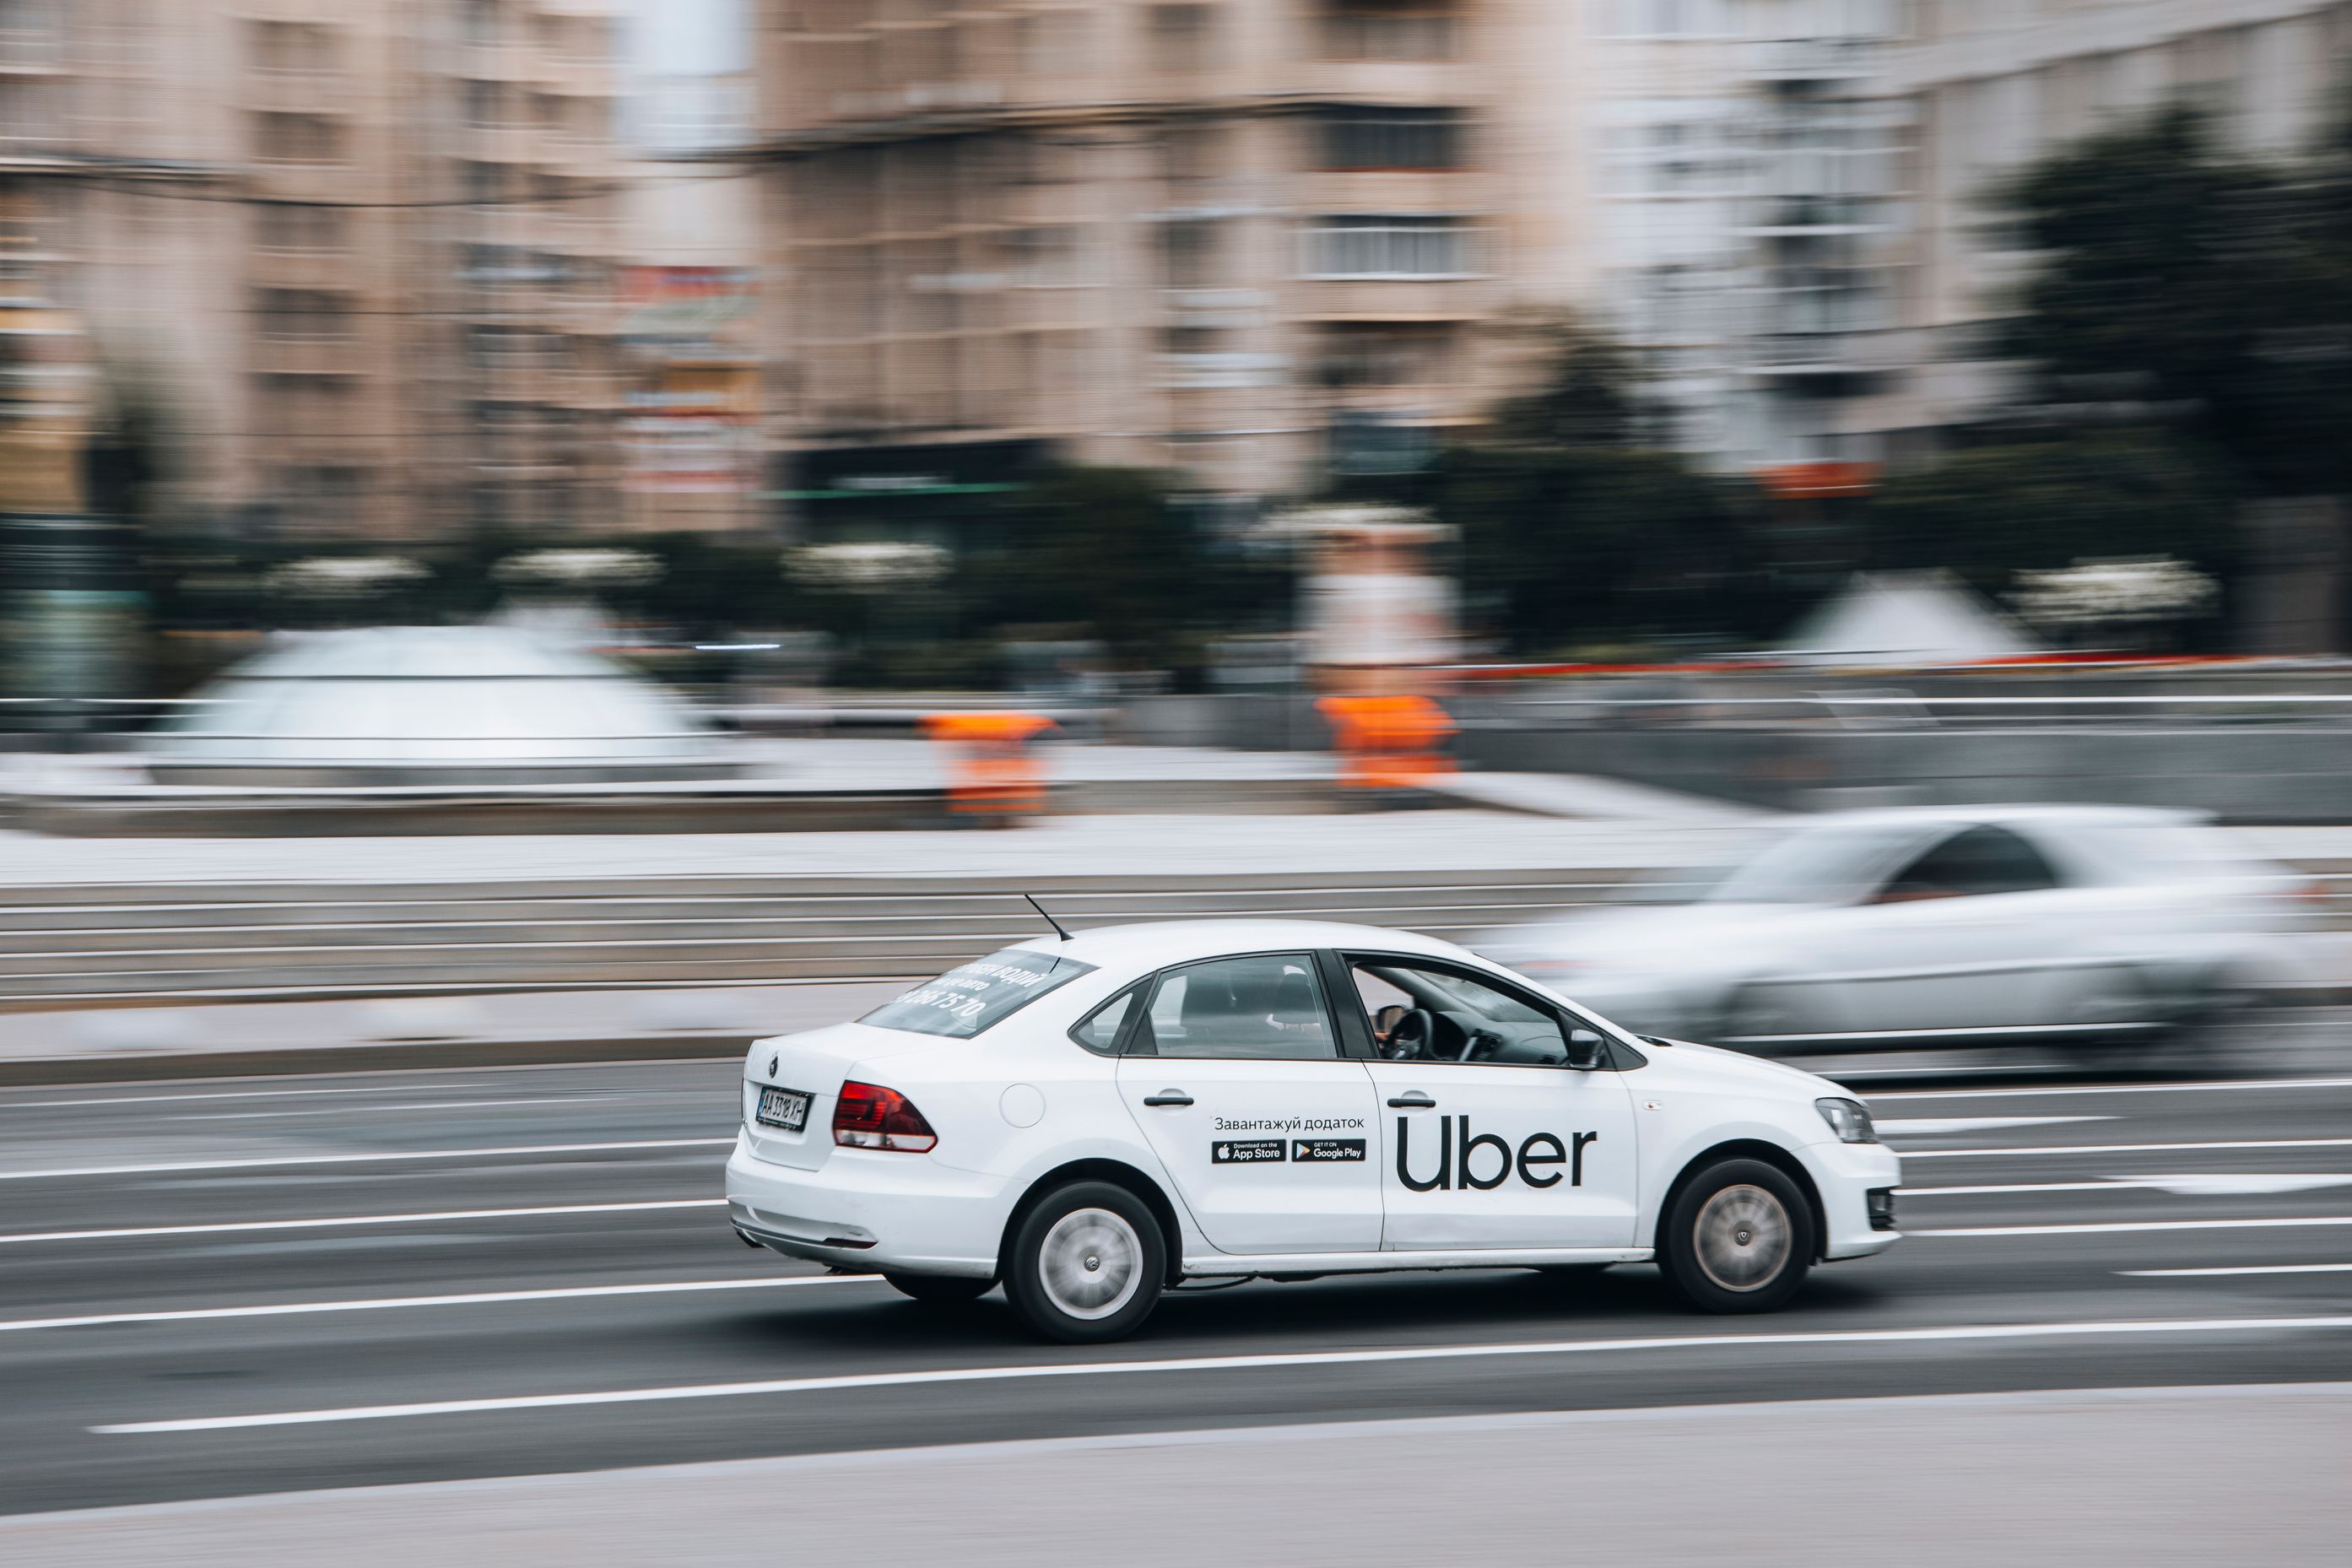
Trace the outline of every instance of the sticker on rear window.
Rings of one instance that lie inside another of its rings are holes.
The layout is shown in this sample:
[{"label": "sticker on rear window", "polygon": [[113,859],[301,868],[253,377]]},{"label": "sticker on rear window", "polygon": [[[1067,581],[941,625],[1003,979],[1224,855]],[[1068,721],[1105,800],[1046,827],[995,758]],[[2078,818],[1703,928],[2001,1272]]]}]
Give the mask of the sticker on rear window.
[{"label": "sticker on rear window", "polygon": [[963,965],[902,994],[858,1020],[863,1024],[954,1038],[971,1038],[1052,990],[1095,968],[1069,958],[1024,950],[1007,950]]}]

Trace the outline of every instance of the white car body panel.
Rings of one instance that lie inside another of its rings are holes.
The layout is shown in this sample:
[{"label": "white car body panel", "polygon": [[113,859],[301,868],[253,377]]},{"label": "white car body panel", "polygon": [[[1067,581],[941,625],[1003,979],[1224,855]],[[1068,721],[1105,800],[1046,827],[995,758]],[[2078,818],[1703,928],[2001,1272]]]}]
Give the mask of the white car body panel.
[{"label": "white car body panel", "polygon": [[[2150,1035],[2191,1017],[2216,988],[2275,986],[2303,979],[2304,880],[2277,864],[2234,856],[2210,829],[2182,815],[2126,807],[1959,807],[1827,815],[1804,820],[1799,834],[1883,836],[1871,872],[1840,893],[1781,902],[1702,901],[1597,910],[1490,933],[1475,943],[1479,950],[1652,1033],[1707,1038],[1762,1049]],[[1979,826],[2022,838],[2046,863],[2059,885],[1898,902],[1870,902],[1868,895],[1916,857]],[[2125,851],[2153,845],[2181,851],[2170,864],[2133,860]]]},{"label": "white car body panel", "polygon": [[[1661,1205],[1693,1160],[1729,1142],[1758,1143],[1801,1168],[1821,1201],[1821,1256],[1835,1259],[1883,1250],[1899,1233],[1869,1227],[1866,1193],[1899,1184],[1897,1156],[1880,1144],[1840,1144],[1812,1102],[1848,1092],[1811,1075],[1706,1047],[1640,1043],[1583,1007],[1575,1012],[1612,1039],[1631,1070],[1339,1058],[1302,1061],[1098,1055],[1070,1037],[1070,1028],[1139,979],[1171,966],[1220,955],[1366,949],[1450,961],[1574,1008],[1568,999],[1450,944],[1406,932],[1270,920],[1134,926],[1023,942],[1021,949],[1097,965],[967,1039],[852,1023],[753,1043],[745,1058],[742,1126],[724,1177],[733,1222],[747,1240],[842,1268],[990,1278],[1023,1199],[1070,1167],[1112,1170],[1158,1200],[1180,1272],[1201,1277],[1642,1260],[1651,1256]],[[843,1082],[853,1078],[904,1094],[939,1135],[929,1153],[836,1146],[830,1128]],[[1408,1169],[1425,1181],[1434,1171],[1436,1119],[1468,1117],[1473,1182],[1414,1193],[1399,1181],[1396,1139],[1407,1138]],[[1258,1164],[1213,1163],[1218,1139],[1361,1139],[1364,1148]],[[772,1086],[813,1095],[803,1132],[778,1132],[755,1121],[760,1089]],[[1142,1099],[1171,1088],[1191,1095],[1192,1106],[1145,1108]],[[1427,1109],[1389,1109],[1385,1100],[1420,1089],[1438,1103]],[[1286,1124],[1281,1131],[1219,1131],[1217,1119]],[[1584,1133],[1582,1183],[1572,1179],[1578,1133]]]}]

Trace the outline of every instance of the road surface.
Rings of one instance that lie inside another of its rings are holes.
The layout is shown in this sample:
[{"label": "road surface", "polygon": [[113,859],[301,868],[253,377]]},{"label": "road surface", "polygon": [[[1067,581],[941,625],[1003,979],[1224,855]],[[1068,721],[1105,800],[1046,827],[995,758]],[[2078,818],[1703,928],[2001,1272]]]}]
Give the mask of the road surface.
[{"label": "road surface", "polygon": [[[2342,1383],[2352,1382],[2352,1056],[2309,1048],[2288,1079],[1910,1089],[1869,1096],[1906,1168],[1902,1244],[1884,1257],[1821,1269],[1793,1309],[1768,1319],[1703,1319],[1676,1310],[1652,1268],[1625,1268],[1570,1289],[1522,1271],[1262,1284],[1171,1297],[1140,1339],[1108,1348],[1045,1347],[1024,1335],[999,1297],[945,1310],[740,1245],[717,1198],[737,1093],[733,1064],[683,1062],[8,1089],[0,1104],[0,1514],[757,1459],[800,1466],[766,1492],[805,1530],[834,1487],[888,1490],[872,1470],[827,1478],[841,1456],[1024,1441],[1006,1475],[927,1467],[1000,1498],[1103,1448],[1095,1484],[1148,1497],[1155,1477],[1289,1465],[1307,1427],[1320,1467],[1370,1443],[1343,1485],[1439,1486],[1423,1523],[1477,1489],[1459,1468],[1492,1445],[1673,1468],[1746,1431],[1759,1500],[1785,1486],[1799,1435],[1828,1427],[1848,1449],[1828,1492],[1874,1508],[1935,1470],[1922,1424],[1948,1438],[1967,1422],[1916,1396],[2024,1394],[2030,1403],[1951,1405],[1995,1426],[2058,1396],[2074,1426],[1990,1441],[2051,1482],[2040,1441],[2140,1459],[2143,1484],[2224,1433],[2251,1434],[2199,1471],[2207,1489],[2270,1478],[2258,1511],[2279,1530],[2344,1526],[2344,1487],[2297,1490],[2297,1465],[2347,1451]],[[79,1562],[42,1520],[0,1520],[0,1560]],[[1769,1404],[1786,1419],[1695,1423],[1687,1408]],[[578,1513],[581,1481],[515,1481],[526,1493]],[[1165,1434],[1227,1434],[1163,1468]],[[1864,1417],[1823,1416],[1811,1401],[1892,1400]],[[2072,1396],[2049,1391],[2219,1389],[2230,1393]],[[1694,1521],[1720,1512],[1721,1493],[1701,1487]],[[1137,1434],[1144,1447],[1063,1442]]]}]

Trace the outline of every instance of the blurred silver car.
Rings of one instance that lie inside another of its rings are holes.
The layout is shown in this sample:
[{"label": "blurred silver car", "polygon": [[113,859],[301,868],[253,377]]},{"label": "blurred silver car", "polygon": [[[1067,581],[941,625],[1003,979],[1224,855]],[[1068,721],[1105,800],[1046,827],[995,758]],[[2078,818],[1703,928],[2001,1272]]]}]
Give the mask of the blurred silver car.
[{"label": "blurred silver car", "polygon": [[2091,1057],[2180,1058],[2259,1036],[2279,988],[2303,975],[2294,933],[2315,922],[2315,885],[2281,865],[2237,855],[2220,831],[2194,815],[2128,807],[1929,807],[1808,817],[1680,902],[1588,912],[1492,933],[1472,945],[1639,1031],[1722,1044],[1760,1054],[2040,1042]]}]

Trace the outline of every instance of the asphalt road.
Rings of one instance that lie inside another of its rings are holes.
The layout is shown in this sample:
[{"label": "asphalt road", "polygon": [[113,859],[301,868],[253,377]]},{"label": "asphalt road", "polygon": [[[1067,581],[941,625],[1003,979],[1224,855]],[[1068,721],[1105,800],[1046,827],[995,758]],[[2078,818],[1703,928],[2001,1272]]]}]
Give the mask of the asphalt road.
[{"label": "asphalt road", "polygon": [[877,1280],[832,1278],[736,1242],[716,1197],[736,1094],[732,1064],[677,1063],[126,1085],[0,1093],[0,1514],[335,1488],[973,1443],[1418,1418],[2032,1390],[2324,1383],[2352,1379],[2352,1057],[2307,1042],[2293,1079],[1875,1090],[1872,1103],[1906,1161],[1903,1243],[1884,1257],[1822,1269],[1794,1308],[1769,1319],[1707,1319],[1679,1311],[1646,1266],[1567,1288],[1527,1273],[1377,1277],[1175,1296],[1138,1341],[1100,1350],[1040,1346],[996,1298],[950,1310],[905,1301]]}]

